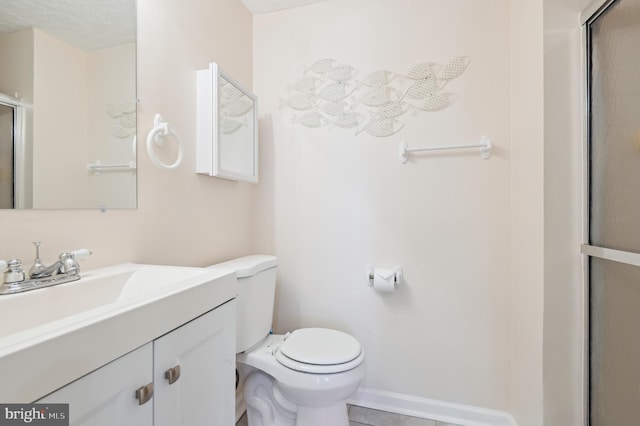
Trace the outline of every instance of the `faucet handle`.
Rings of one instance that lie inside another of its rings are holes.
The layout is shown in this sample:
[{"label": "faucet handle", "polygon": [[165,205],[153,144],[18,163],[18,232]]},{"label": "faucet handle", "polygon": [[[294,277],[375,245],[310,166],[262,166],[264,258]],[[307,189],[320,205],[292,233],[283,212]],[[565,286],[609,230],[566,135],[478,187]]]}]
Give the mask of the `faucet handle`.
[{"label": "faucet handle", "polygon": [[78,274],[80,270],[80,266],[77,260],[88,258],[92,253],[89,249],[80,249],[71,252],[67,252],[61,253],[59,257],[60,267],[59,271],[62,273],[71,273]]},{"label": "faucet handle", "polygon": [[20,259],[11,259],[8,263],[8,269],[4,273],[4,282],[10,284],[23,281],[25,280],[25,275]]},{"label": "faucet handle", "polygon": [[79,249],[71,252],[70,253],[76,260],[80,260],[85,259],[92,255],[92,251],[88,249],[84,248],[83,249]]}]

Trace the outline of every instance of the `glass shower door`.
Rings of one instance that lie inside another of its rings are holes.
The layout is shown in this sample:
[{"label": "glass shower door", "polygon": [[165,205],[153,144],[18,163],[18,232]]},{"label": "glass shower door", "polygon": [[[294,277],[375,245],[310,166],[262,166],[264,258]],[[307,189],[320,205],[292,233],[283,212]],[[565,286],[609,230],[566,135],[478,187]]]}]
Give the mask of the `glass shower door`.
[{"label": "glass shower door", "polygon": [[582,249],[589,257],[589,417],[591,426],[640,424],[640,182],[640,0],[617,0],[609,2],[586,23],[587,45],[587,74],[589,106],[588,151],[589,201],[588,224],[588,243]]}]

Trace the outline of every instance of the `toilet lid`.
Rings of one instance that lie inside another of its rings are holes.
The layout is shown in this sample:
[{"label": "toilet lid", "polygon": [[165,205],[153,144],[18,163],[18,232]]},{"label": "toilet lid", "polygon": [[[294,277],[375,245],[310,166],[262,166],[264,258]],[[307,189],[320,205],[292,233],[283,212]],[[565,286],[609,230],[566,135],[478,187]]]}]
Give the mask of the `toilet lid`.
[{"label": "toilet lid", "polygon": [[348,334],[335,330],[320,328],[306,328],[296,330],[289,335],[279,348],[279,356],[275,357],[284,365],[295,370],[310,372],[332,372],[345,371],[359,365],[362,361],[362,347],[356,339]]}]

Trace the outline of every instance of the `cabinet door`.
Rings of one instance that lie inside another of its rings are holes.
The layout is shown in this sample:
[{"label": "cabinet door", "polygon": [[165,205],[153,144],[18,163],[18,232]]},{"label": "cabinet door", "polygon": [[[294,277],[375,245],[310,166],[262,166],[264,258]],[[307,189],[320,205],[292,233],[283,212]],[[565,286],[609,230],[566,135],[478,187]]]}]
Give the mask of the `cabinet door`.
[{"label": "cabinet door", "polygon": [[154,426],[188,425],[193,426],[218,425],[233,425],[235,419],[235,302],[232,300],[154,341],[154,382],[155,386],[154,405]]},{"label": "cabinet door", "polygon": [[136,390],[152,382],[152,344],[150,343],[124,356],[73,382],[37,401],[37,403],[69,403],[70,426],[151,426],[153,422],[153,408],[152,399],[141,406],[136,398]]}]

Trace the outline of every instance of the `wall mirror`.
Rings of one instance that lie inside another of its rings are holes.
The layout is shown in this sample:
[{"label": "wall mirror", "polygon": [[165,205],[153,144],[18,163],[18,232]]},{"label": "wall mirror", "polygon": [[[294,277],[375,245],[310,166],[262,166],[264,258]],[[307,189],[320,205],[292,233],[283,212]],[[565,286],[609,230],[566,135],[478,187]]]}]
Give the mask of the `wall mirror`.
[{"label": "wall mirror", "polygon": [[52,0],[37,2],[18,0],[3,0],[0,10],[0,209],[131,209],[137,206],[136,145],[136,0]]},{"label": "wall mirror", "polygon": [[233,180],[258,183],[258,156],[257,97],[220,68],[216,63],[211,63],[208,69],[197,71],[197,173]]}]

